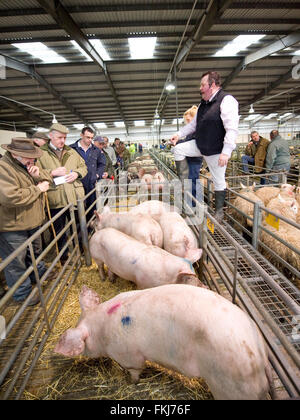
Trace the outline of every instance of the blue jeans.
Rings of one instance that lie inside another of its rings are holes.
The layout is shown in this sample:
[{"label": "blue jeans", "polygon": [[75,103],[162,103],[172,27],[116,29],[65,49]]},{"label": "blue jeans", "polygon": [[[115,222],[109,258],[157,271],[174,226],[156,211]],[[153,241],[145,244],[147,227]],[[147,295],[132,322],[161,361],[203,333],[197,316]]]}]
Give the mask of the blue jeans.
[{"label": "blue jeans", "polygon": [[[284,164],[286,165],[275,165],[272,169],[271,167],[271,171],[278,171],[285,172],[289,172],[290,168],[290,165],[288,164]],[[280,182],[281,178],[281,174],[277,174],[269,177],[269,179],[268,183],[271,184],[275,184]]]},{"label": "blue jeans", "polygon": [[[38,227],[30,230],[18,231],[0,232],[0,256],[3,260],[19,247],[40,228]],[[22,251],[4,270],[5,277],[7,285],[10,288],[16,283],[21,276],[32,264],[29,248]],[[33,271],[17,289],[13,295],[14,300],[19,302],[25,300],[27,296],[31,293],[32,288],[31,284],[36,281],[34,273]],[[42,243],[40,236],[32,242],[34,254],[36,258],[39,256],[42,250]],[[46,269],[45,263],[42,261],[37,265],[39,276],[41,277],[45,273]]]},{"label": "blue jeans", "polygon": [[[198,201],[202,201],[203,200],[202,191],[202,186],[199,180],[199,175],[203,160],[202,158],[195,158],[197,159],[187,157],[188,164],[189,170],[188,178],[192,180],[192,194]],[[196,205],[194,201],[192,201],[191,206],[191,207],[195,207]],[[197,187],[198,184],[198,189]]]},{"label": "blue jeans", "polygon": [[248,164],[254,165],[255,160],[253,159],[255,158],[247,155],[243,155],[241,159],[242,163],[242,170],[247,173],[249,173],[249,169]]}]

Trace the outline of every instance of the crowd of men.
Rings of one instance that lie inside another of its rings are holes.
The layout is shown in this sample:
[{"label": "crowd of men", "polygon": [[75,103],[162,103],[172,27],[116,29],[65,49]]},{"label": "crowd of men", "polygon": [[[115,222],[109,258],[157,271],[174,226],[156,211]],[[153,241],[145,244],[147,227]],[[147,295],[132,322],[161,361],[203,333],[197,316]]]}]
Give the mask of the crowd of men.
[{"label": "crowd of men", "polygon": [[[55,233],[58,238],[58,251],[63,251],[60,258],[62,265],[69,259],[69,251],[66,245],[66,234],[61,232],[65,226],[69,213],[62,210],[71,203],[76,206],[77,201],[93,190],[98,180],[110,178],[114,180],[116,168],[126,169],[131,155],[123,143],[117,137],[111,147],[107,137],[98,136],[94,138],[94,131],[89,127],[84,127],[81,132],[79,140],[68,146],[66,143],[68,128],[55,122],[50,128],[48,136],[43,133],[35,133],[31,139],[23,137],[13,138],[10,144],[1,145],[7,151],[0,160],[0,258],[4,260],[29,238],[44,224],[46,219],[45,208],[45,194],[46,192],[50,213],[46,216],[53,218],[61,213],[53,222]],[[32,295],[32,286],[35,282],[35,276],[33,271],[20,285],[18,281],[22,275],[32,264],[32,259],[28,247],[5,267],[4,273],[7,286],[14,289],[13,294],[13,300],[19,303],[26,301],[30,305],[36,305],[39,301],[39,297]],[[34,254],[36,258],[40,255],[42,248],[41,235],[32,242]],[[46,271],[46,265],[44,261],[40,261],[37,267],[40,278]],[[96,200],[93,192],[86,201],[86,209]]]}]

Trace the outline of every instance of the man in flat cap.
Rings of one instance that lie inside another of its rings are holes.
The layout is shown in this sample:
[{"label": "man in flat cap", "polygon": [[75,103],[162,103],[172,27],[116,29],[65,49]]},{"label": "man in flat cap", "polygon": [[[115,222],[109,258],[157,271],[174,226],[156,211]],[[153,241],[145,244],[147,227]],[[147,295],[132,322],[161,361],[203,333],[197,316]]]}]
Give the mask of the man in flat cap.
[{"label": "man in flat cap", "polygon": [[35,132],[31,137],[36,146],[40,147],[44,145],[50,140],[48,136],[44,133],[42,132]]},{"label": "man in flat cap", "polygon": [[[62,124],[56,123],[50,127],[49,137],[50,141],[40,148],[44,152],[38,161],[42,168],[46,170],[54,179],[54,183],[57,177],[64,177],[64,183],[51,185],[48,194],[51,217],[53,217],[65,207],[71,203],[77,205],[77,199],[83,198],[85,194],[81,180],[87,175],[87,168],[83,158],[74,150],[65,144],[69,129]],[[67,218],[67,212],[64,212],[54,223],[54,227],[57,236],[65,226]],[[65,232],[58,240],[58,247],[60,251],[63,248],[67,240]],[[63,264],[68,258],[68,247],[60,258]]]},{"label": "man in flat cap", "polygon": [[[45,218],[43,193],[49,189],[49,182],[52,182],[52,178],[35,164],[37,158],[42,157],[42,152],[39,148],[35,146],[32,140],[27,138],[13,138],[10,144],[3,144],[1,147],[7,151],[0,161],[0,256],[3,260],[22,244],[40,228]],[[32,263],[29,250],[25,249],[22,253],[17,256],[4,270],[6,281],[9,288],[13,287],[18,280]],[[34,272],[14,291],[13,299],[18,302],[23,302],[32,291],[31,281],[35,282]],[[34,253],[37,257],[41,252],[41,237],[39,237],[32,242]],[[41,277],[46,270],[45,264],[41,261],[38,265],[38,272]],[[38,296],[33,296],[29,301],[30,305],[38,304],[39,300]]]}]

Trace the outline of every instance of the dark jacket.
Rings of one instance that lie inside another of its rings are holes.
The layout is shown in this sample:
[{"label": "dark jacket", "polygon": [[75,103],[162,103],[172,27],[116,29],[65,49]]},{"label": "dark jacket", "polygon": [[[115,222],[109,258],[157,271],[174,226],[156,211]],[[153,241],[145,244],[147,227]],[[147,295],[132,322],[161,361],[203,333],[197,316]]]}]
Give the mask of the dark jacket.
[{"label": "dark jacket", "polygon": [[79,140],[69,146],[76,151],[84,160],[87,167],[88,172],[85,177],[81,179],[86,194],[94,188],[97,181],[102,179],[102,176],[105,171],[106,161],[105,154],[100,151],[96,146],[92,145],[91,146],[86,153],[83,150],[79,145]]}]

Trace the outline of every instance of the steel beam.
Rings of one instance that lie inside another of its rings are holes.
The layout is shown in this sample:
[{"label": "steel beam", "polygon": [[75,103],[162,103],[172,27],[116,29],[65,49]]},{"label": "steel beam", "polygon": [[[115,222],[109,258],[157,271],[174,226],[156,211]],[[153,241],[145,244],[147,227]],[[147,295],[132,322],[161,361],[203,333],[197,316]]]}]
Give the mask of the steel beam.
[{"label": "steel beam", "polygon": [[110,76],[107,70],[106,64],[102,59],[89,40],[72,18],[60,2],[59,0],[36,0],[45,11],[58,23],[59,27],[65,30],[79,45],[92,59],[100,68],[104,74],[112,95],[115,101],[120,114],[123,120],[128,134],[128,128],[126,124],[126,120],[117,95]]},{"label": "steel beam", "polygon": [[15,112],[20,113],[27,119],[25,120],[33,121],[37,124],[41,126],[43,126],[48,123],[47,122],[39,117],[28,111],[25,111],[23,107],[22,107],[16,103],[0,97],[0,104],[2,104],[14,110]]}]

